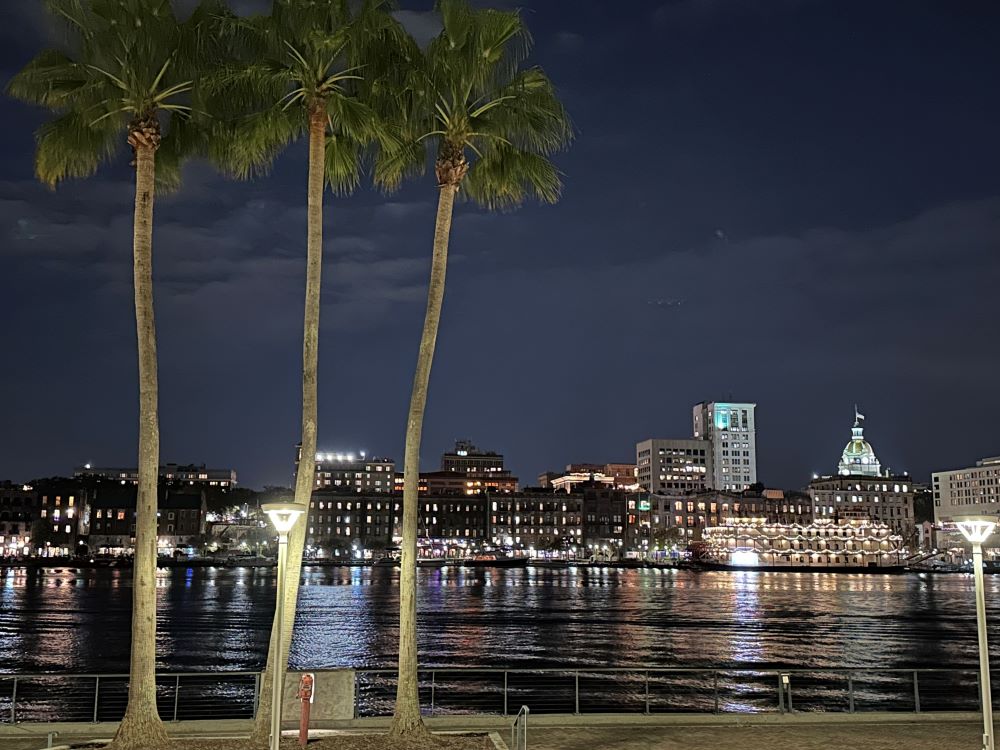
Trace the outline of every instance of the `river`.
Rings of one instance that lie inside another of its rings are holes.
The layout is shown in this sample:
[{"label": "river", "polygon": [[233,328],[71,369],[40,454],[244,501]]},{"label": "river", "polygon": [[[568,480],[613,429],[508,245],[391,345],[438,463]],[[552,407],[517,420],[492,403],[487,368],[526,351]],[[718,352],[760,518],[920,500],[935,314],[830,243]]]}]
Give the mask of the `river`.
[{"label": "river", "polygon": [[[976,640],[973,578],[967,575],[710,572],[641,569],[477,570],[451,567],[419,570],[420,654],[424,666],[551,666],[671,667],[686,666],[861,668],[976,666]],[[0,672],[120,672],[128,669],[131,571],[99,569],[74,572],[7,570],[0,579]],[[162,670],[257,670],[263,664],[274,599],[274,575],[270,570],[193,568],[159,572],[157,659]],[[393,666],[396,652],[398,594],[396,569],[359,568],[306,568],[291,652],[292,667],[324,668],[342,666],[369,668]],[[987,576],[987,596],[993,648],[1000,645],[1000,576]]]}]

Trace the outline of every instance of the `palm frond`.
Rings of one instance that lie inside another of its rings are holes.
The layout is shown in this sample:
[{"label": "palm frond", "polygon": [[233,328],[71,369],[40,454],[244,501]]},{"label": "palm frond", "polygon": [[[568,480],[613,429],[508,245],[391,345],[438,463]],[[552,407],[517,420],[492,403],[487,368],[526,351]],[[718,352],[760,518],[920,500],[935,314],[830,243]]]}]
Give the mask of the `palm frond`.
[{"label": "palm frond", "polygon": [[489,150],[483,158],[476,161],[463,181],[460,194],[491,210],[504,210],[519,207],[528,197],[543,203],[558,203],[562,188],[561,176],[554,164],[542,155],[522,151],[504,144],[500,144]]},{"label": "palm frond", "polygon": [[111,158],[119,146],[124,146],[124,142],[118,138],[123,124],[109,119],[95,125],[78,112],[69,112],[43,125],[36,135],[35,172],[40,181],[51,187],[68,178],[84,178],[93,175],[103,162]]}]

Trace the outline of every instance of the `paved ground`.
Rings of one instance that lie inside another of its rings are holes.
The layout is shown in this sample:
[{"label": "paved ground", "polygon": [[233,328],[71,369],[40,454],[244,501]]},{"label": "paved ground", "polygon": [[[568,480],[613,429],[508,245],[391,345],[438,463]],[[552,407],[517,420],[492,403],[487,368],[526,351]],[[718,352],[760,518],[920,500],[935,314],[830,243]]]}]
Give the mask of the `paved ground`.
[{"label": "paved ground", "polygon": [[[859,717],[846,724],[836,716],[804,717],[764,717],[751,724],[738,720],[721,725],[708,724],[710,717],[684,724],[664,722],[656,723],[655,718],[624,723],[620,717],[574,717],[558,727],[560,720],[548,717],[532,717],[534,724],[529,727],[529,749],[534,750],[926,750],[979,750],[981,726],[972,714],[962,721],[939,719],[923,714],[890,716],[867,723]],[[54,725],[0,725],[0,749],[5,750],[39,750],[47,745],[45,732]],[[55,744],[92,737],[110,737],[113,726],[77,725],[59,725],[62,731]],[[213,722],[213,729],[220,734],[245,734],[248,722]],[[175,736],[187,733],[207,735],[205,723],[183,723],[170,726]],[[494,729],[505,741],[510,742],[509,722],[499,725],[494,720],[480,722],[476,729]],[[437,730],[457,729],[461,719],[454,718],[446,722],[435,722]]]},{"label": "paved ground", "polygon": [[[729,750],[884,750],[979,750],[982,746],[979,726],[972,724],[927,725],[922,723],[911,725],[894,723],[886,725],[869,725],[848,727],[825,725],[793,726],[704,727],[607,727],[587,729],[579,728],[541,728],[529,731],[529,749],[534,750]],[[509,735],[503,735],[509,744]]]}]

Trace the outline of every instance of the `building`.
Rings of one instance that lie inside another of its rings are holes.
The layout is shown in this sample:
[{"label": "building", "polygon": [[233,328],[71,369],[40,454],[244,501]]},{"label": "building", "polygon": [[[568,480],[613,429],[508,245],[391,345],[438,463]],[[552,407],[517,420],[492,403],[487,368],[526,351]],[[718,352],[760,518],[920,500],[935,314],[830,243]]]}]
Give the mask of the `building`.
[{"label": "building", "polygon": [[[518,478],[511,476],[509,472],[481,473],[463,473],[442,470],[435,472],[421,472],[419,478],[419,493],[435,496],[452,495],[476,495],[486,493],[510,494],[518,491]],[[402,493],[403,483],[403,473],[397,475],[397,490]]]},{"label": "building", "polygon": [[90,497],[94,490],[95,483],[63,478],[37,480],[33,485],[38,497],[39,518],[47,522],[43,535],[36,534],[35,543],[44,544],[55,554],[74,555],[89,533]]},{"label": "building", "polygon": [[756,403],[743,403],[703,402],[693,406],[693,433],[695,438],[705,440],[712,444],[713,458],[713,472],[707,484],[714,489],[742,491],[757,483],[755,416]]},{"label": "building", "polygon": [[[420,472],[418,488],[420,493],[433,496],[456,495],[470,496],[486,493],[513,493],[519,490],[519,479],[505,468],[503,454],[481,450],[468,440],[461,440],[456,442],[454,451],[443,453],[440,471]],[[396,492],[403,492],[404,473],[396,473],[394,486]]]},{"label": "building", "polygon": [[592,554],[622,548],[625,543],[625,521],[628,492],[612,488],[605,485],[594,484],[580,488],[583,496],[583,544]]},{"label": "building", "polygon": [[[325,489],[314,492],[311,502],[306,544],[323,551],[325,556],[341,556],[348,550],[360,550],[363,557],[377,556],[377,552],[391,547],[401,540],[402,498],[398,496],[387,497],[382,493],[372,493],[356,496]],[[418,534],[423,546],[438,544],[450,548],[484,543],[488,538],[487,495],[472,496],[420,496],[418,514]]]},{"label": "building", "polygon": [[504,466],[504,455],[489,451],[481,450],[469,440],[457,440],[453,451],[444,453],[441,462],[441,470],[463,474],[477,474],[508,473]]},{"label": "building", "polygon": [[[392,459],[366,456],[365,452],[355,453],[336,453],[320,452],[316,454],[315,473],[315,488],[337,492],[361,494],[380,493],[387,494],[393,492],[395,487],[395,464]],[[298,445],[296,455],[296,472],[301,458],[301,445]]]},{"label": "building", "polygon": [[932,473],[932,486],[934,509],[934,522],[939,525],[953,523],[956,516],[965,515],[982,515],[1000,518],[1000,456],[985,458],[977,461],[974,467]]},{"label": "building", "polygon": [[852,435],[840,458],[837,475],[816,477],[809,484],[807,491],[812,500],[813,519],[836,519],[861,517],[886,524],[909,544],[916,544],[916,526],[914,500],[920,488],[914,486],[911,477],[905,474],[893,475],[883,470],[870,443],[863,436],[864,416],[856,411]]},{"label": "building", "polygon": [[[124,553],[132,551],[135,541],[135,520],[137,501],[137,487],[131,484],[103,483],[95,489],[90,504],[90,532],[87,544],[92,552]],[[206,530],[207,507],[204,489],[177,488],[161,484],[158,490],[157,547],[160,554],[168,554],[181,547],[198,547]]]},{"label": "building", "polygon": [[4,482],[0,486],[0,557],[24,556],[30,552],[30,540],[32,527],[38,518],[38,501],[37,494],[31,486]]},{"label": "building", "polygon": [[656,494],[679,495],[703,491],[712,486],[714,449],[711,441],[697,439],[647,439],[636,444],[636,481],[641,489]]},{"label": "building", "polygon": [[609,476],[600,472],[568,472],[550,479],[547,486],[557,492],[562,492],[571,493],[581,486],[587,483],[596,483],[605,485],[609,487],[614,488],[618,486],[613,476]]},{"label": "building", "polygon": [[568,551],[583,545],[583,497],[580,493],[550,492],[546,493],[519,493],[515,495],[495,496],[489,498],[489,535],[494,544],[539,552],[548,551]]},{"label": "building", "polygon": [[[237,486],[237,475],[234,469],[208,469],[205,464],[195,465],[183,465],[168,463],[159,467],[159,479],[174,483],[185,483],[189,485],[203,484],[207,486],[228,489]],[[93,467],[90,463],[74,469],[74,478],[91,478],[111,480],[137,485],[139,480],[137,468]]]},{"label": "building", "polygon": [[602,464],[588,463],[571,463],[566,466],[563,472],[546,472],[538,476],[538,486],[542,488],[555,488],[560,491],[572,492],[574,488],[586,481],[594,480],[621,489],[636,489],[635,464],[619,463],[606,463]]},{"label": "building", "polygon": [[840,475],[880,477],[882,473],[881,465],[877,458],[871,445],[863,436],[864,428],[864,415],[860,414],[855,405],[855,420],[852,430],[852,437],[845,448],[838,466],[838,471]]}]

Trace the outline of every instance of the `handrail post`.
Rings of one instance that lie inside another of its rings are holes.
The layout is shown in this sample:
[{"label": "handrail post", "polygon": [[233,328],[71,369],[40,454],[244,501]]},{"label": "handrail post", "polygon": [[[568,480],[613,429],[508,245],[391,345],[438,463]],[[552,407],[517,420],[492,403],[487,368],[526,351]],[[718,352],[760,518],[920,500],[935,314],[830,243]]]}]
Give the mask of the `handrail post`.
[{"label": "handrail post", "polygon": [[11,702],[11,723],[16,725],[16,704],[17,694],[18,678],[16,675],[13,679],[12,695]]},{"label": "handrail post", "polygon": [[508,716],[508,673],[505,669],[503,675],[504,676],[503,695],[503,714],[505,717]]},{"label": "handrail post", "polygon": [[784,691],[782,681],[781,673],[777,673],[777,680],[778,704],[780,713],[785,713],[784,695]]},{"label": "handrail post", "polygon": [[575,715],[579,715],[579,671],[576,671],[575,674]]},{"label": "handrail post", "polygon": [[714,713],[717,714],[719,713],[719,704],[718,681],[718,671],[713,671],[713,686],[714,708]]},{"label": "handrail post", "polygon": [[254,691],[252,705],[252,715],[255,719],[259,710],[260,684],[261,672],[257,672],[254,676]]},{"label": "handrail post", "polygon": [[914,713],[921,713],[920,700],[918,671],[914,669],[913,674],[914,705]]},{"label": "handrail post", "polygon": [[173,717],[173,721],[176,722],[178,721],[178,708],[179,702],[180,680],[180,676],[179,674],[175,676],[175,691],[174,696]]},{"label": "handrail post", "polygon": [[360,671],[355,670],[354,675],[354,717],[356,720],[359,716],[360,690],[360,678],[359,680]]},{"label": "handrail post", "polygon": [[436,687],[435,680],[436,677],[434,669],[431,672],[431,692],[430,711],[430,715],[433,716],[435,708],[435,689]]},{"label": "handrail post", "polygon": [[650,704],[649,681],[649,672],[647,669],[645,672],[645,710],[644,712],[647,716],[650,712]]},{"label": "handrail post", "polygon": [[95,688],[93,710],[93,723],[97,724],[98,720],[99,694],[100,686],[100,677],[98,674],[95,678]]},{"label": "handrail post", "polygon": [[853,677],[852,673],[848,672],[847,680],[848,680],[849,713],[855,713],[855,703],[854,692]]}]

